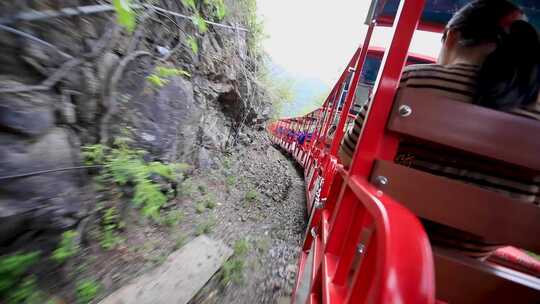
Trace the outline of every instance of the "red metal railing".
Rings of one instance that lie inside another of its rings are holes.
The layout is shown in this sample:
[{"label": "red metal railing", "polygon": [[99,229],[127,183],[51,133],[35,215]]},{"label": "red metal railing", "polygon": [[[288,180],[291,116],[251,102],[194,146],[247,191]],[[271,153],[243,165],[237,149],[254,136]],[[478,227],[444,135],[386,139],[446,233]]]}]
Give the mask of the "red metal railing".
[{"label": "red metal railing", "polygon": [[[370,109],[355,152],[350,171],[343,168],[337,157],[347,121],[355,116],[350,114],[364,63],[368,54],[371,35],[376,24],[370,24],[363,46],[357,50],[321,108],[301,118],[282,119],[269,125],[268,130],[272,141],[294,156],[305,169],[306,193],[310,218],[299,261],[299,271],[295,289],[294,302],[299,304],[310,303],[435,303],[434,269],[430,245],[423,227],[414,215],[368,182],[373,164],[376,159],[392,160],[396,152],[397,139],[385,129],[403,67],[407,60],[408,48],[422,11],[424,0],[405,0],[401,5],[394,23],[394,31],[400,34],[394,36],[382,59],[382,67],[374,87]],[[311,139],[301,143],[297,139],[299,132],[311,133]],[[332,138],[328,132],[335,126]],[[347,94],[342,105],[342,94]]]}]

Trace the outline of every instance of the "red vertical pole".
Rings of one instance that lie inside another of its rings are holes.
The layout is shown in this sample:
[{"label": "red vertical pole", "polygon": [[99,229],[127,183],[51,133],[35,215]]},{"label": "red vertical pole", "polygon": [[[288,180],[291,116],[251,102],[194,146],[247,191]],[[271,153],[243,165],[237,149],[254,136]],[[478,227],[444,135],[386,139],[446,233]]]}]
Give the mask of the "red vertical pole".
[{"label": "red vertical pole", "polygon": [[320,117],[320,122],[319,120],[320,125],[320,127],[318,123],[317,141],[317,145],[323,137],[324,130],[326,121],[328,116],[328,110],[330,107],[330,101],[333,99],[335,88],[333,88],[322,107]]},{"label": "red vertical pole", "polygon": [[[390,45],[386,50],[385,54],[382,61],[382,67],[374,87],[373,101],[371,103],[368,110],[368,115],[360,135],[358,143],[356,147],[350,171],[352,175],[359,175],[366,178],[369,176],[373,163],[376,158],[391,160],[394,156],[397,148],[397,139],[391,137],[385,133],[386,124],[392,108],[394,99],[399,83],[404,65],[405,65],[410,44],[414,33],[417,27],[424,6],[425,0],[407,0],[401,1],[393,28],[394,33]],[[399,28],[399,33],[395,30]]]},{"label": "red vertical pole", "polygon": [[[357,49],[353,57],[348,64],[345,70],[340,77],[337,83],[333,88],[330,94],[324,104],[322,108],[324,114],[323,116],[321,130],[318,135],[317,140],[319,143],[321,138],[326,139],[326,132],[329,128],[329,124],[331,120],[336,103],[336,95],[339,95],[343,81],[346,80],[347,75],[349,68],[354,66],[357,60],[360,53],[360,49]],[[332,107],[329,106],[330,102],[332,102]],[[330,110],[330,115],[328,115],[328,110]]]},{"label": "red vertical pole", "polygon": [[323,140],[326,141],[327,132],[333,122],[334,118],[334,114],[338,107],[341,90],[342,90],[344,81],[346,81],[349,70],[350,67],[355,67],[360,54],[360,48],[358,48],[342,74],[338,82],[334,87],[331,95],[333,102],[329,117],[325,121],[323,132],[324,137]]},{"label": "red vertical pole", "polygon": [[337,127],[336,134],[333,140],[332,145],[330,152],[331,155],[336,156],[338,151],[344,134],[344,130],[345,124],[348,118],[348,115],[356,94],[356,90],[361,77],[363,66],[365,62],[369,48],[370,43],[373,31],[375,26],[374,20],[369,26],[364,41],[358,61],[355,68],[354,76],[350,85],[345,104],[342,109],[341,116]]},{"label": "red vertical pole", "polygon": [[340,82],[336,87],[336,89],[332,98],[332,108],[330,109],[330,113],[326,119],[323,131],[323,149],[325,146],[328,131],[333,121],[334,117],[334,113],[337,109],[337,106],[339,102],[339,92],[341,91],[342,87],[342,82]]},{"label": "red vertical pole", "polygon": [[314,111],[313,117],[317,116],[316,120],[314,117],[314,128],[312,132],[310,144],[307,158],[310,159],[312,153],[317,141],[319,132],[319,123],[322,119],[322,112],[325,105],[325,103],[324,102],[320,109]]}]

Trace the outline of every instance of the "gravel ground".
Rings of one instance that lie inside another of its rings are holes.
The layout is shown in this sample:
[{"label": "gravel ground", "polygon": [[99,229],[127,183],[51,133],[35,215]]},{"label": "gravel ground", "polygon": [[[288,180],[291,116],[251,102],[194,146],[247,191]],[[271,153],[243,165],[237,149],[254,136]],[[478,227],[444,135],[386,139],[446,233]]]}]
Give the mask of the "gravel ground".
[{"label": "gravel ground", "polygon": [[[293,161],[284,156],[280,151],[270,145],[265,136],[259,135],[247,149],[232,155],[233,165],[225,174],[232,174],[239,177],[239,183],[223,199],[223,205],[216,209],[218,223],[212,236],[223,240],[232,247],[236,240],[243,239],[248,241],[250,250],[245,260],[244,278],[242,283],[231,282],[224,286],[220,281],[220,273],[215,277],[192,303],[276,303],[285,302],[291,295],[297,269],[297,259],[306,223],[306,219],[304,182],[301,171],[296,168]],[[251,191],[257,193],[257,199],[253,201],[246,200],[245,194]]]},{"label": "gravel ground", "polygon": [[118,233],[122,241],[119,245],[107,250],[103,249],[99,241],[99,217],[92,219],[87,226],[80,254],[63,267],[50,272],[44,280],[47,286],[42,286],[63,303],[75,303],[75,283],[85,279],[95,281],[100,287],[95,302],[125,285],[135,278],[165,262],[167,256],[194,238],[202,227],[208,227],[203,233],[212,238],[222,240],[232,248],[239,240],[248,245],[246,253],[236,259],[242,262],[237,280],[224,281],[222,272],[217,273],[191,303],[233,303],[237,304],[278,303],[287,303],[292,291],[297,269],[297,259],[306,223],[305,196],[303,176],[293,161],[271,145],[264,131],[244,136],[246,140],[230,153],[214,159],[214,164],[205,170],[199,169],[190,173],[188,179],[179,185],[179,195],[170,201],[163,212],[164,216],[168,214],[182,213],[181,219],[167,224],[145,220],[124,195],[114,187],[95,199],[117,207],[124,223]]}]

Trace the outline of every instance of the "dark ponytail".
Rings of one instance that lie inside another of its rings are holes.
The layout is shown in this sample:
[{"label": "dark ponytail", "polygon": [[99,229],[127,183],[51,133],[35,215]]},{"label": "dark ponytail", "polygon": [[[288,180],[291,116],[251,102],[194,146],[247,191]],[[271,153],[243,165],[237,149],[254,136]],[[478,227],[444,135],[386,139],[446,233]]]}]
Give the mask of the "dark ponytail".
[{"label": "dark ponytail", "polygon": [[522,11],[508,0],[476,0],[468,4],[458,11],[448,23],[447,30],[457,30],[460,34],[460,45],[467,47],[480,45],[486,43],[494,43],[496,48],[487,58],[480,69],[477,90],[476,103],[486,107],[503,110],[526,105],[536,101],[540,87],[540,43],[538,33],[534,27],[525,21],[519,20],[522,15]]},{"label": "dark ponytail", "polygon": [[536,102],[540,88],[540,43],[538,34],[534,27],[525,21],[520,20],[512,22],[508,34],[504,33],[494,52],[490,53],[481,68],[479,73],[476,103],[483,106],[498,109],[504,110],[526,105]]}]

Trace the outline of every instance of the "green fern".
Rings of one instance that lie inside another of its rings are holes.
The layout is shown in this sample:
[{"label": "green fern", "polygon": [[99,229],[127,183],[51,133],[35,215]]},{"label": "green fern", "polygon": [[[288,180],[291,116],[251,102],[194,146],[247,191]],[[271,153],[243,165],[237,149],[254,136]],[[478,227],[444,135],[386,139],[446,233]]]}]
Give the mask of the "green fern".
[{"label": "green fern", "polygon": [[162,206],[167,202],[167,198],[160,190],[159,186],[151,182],[145,178],[142,178],[137,181],[135,188],[135,192],[134,196],[133,201],[136,205],[141,206],[142,204],[142,214],[145,216],[157,221],[159,220],[159,212]]},{"label": "green fern", "polygon": [[25,274],[29,268],[38,262],[39,252],[33,252],[29,253],[17,253],[12,255],[0,257],[0,299],[5,299],[7,303],[39,303],[38,298],[39,292],[35,283],[35,278],[31,276],[25,276]]},{"label": "green fern", "polygon": [[102,220],[102,225],[103,233],[101,237],[100,244],[104,249],[109,250],[114,248],[118,245],[125,241],[118,235],[118,231],[123,225],[121,224],[120,217],[116,208],[115,207],[111,207],[107,209],[103,215]]},{"label": "green fern", "polygon": [[157,67],[156,70],[157,75],[162,78],[170,77],[175,76],[180,76],[191,77],[190,73],[182,69],[174,68],[161,67]]},{"label": "green fern", "polygon": [[196,3],[197,5],[197,0],[182,0],[182,3],[186,6],[194,10],[197,10]]},{"label": "green fern", "polygon": [[78,234],[76,231],[71,230],[63,233],[59,246],[53,253],[52,258],[55,261],[59,263],[63,263],[69,258],[75,256],[79,252],[80,248],[76,241]]},{"label": "green fern", "polygon": [[199,50],[198,42],[197,42],[196,38],[192,36],[188,36],[186,40],[186,41],[194,55],[198,54]]},{"label": "green fern", "polygon": [[172,166],[168,165],[158,162],[151,162],[146,165],[146,168],[150,174],[151,173],[157,174],[170,180],[174,179],[173,174],[173,170]]},{"label": "green fern", "polygon": [[3,280],[10,276],[14,277],[18,277],[25,273],[28,268],[38,262],[39,252],[32,252],[30,253],[19,253],[7,256],[0,257],[0,292],[4,291],[7,284]]},{"label": "green fern", "polygon": [[237,257],[245,257],[248,252],[250,247],[248,241],[244,239],[243,239],[236,241],[233,247],[234,255]]},{"label": "green fern", "polygon": [[197,28],[200,33],[204,33],[208,31],[208,26],[206,22],[202,16],[198,13],[195,13],[192,17],[192,21],[193,23]]},{"label": "green fern", "polygon": [[118,23],[125,28],[128,32],[132,32],[134,30],[136,23],[136,17],[134,12],[130,6],[131,2],[130,0],[113,0],[113,4],[116,14]]},{"label": "green fern", "polygon": [[160,88],[164,86],[169,83],[169,80],[164,78],[166,78],[174,76],[178,76],[191,77],[190,73],[184,70],[175,68],[159,67],[157,67],[154,73],[148,76],[147,75],[147,80],[153,85],[156,87]]},{"label": "green fern", "polygon": [[217,205],[216,199],[214,195],[208,194],[202,201],[202,202],[207,209],[214,209]]},{"label": "green fern", "polygon": [[195,231],[195,235],[198,236],[205,234],[210,234],[213,230],[213,229],[216,224],[216,223],[215,219],[207,219],[206,221],[199,223],[196,227]]},{"label": "green fern", "polygon": [[38,289],[35,276],[31,275],[27,277],[24,277],[20,283],[14,289],[9,291],[9,293],[5,297],[7,304],[18,304],[22,303],[29,304],[42,304],[45,297],[44,293]]},{"label": "green fern", "polygon": [[227,14],[227,9],[224,1],[222,0],[204,0],[204,4],[211,6],[214,12],[214,14],[215,18],[222,21]]},{"label": "green fern", "polygon": [[236,184],[236,180],[237,181],[235,176],[233,175],[228,175],[226,178],[226,184],[227,188],[230,188],[232,187]]},{"label": "green fern", "polygon": [[249,202],[254,202],[258,200],[259,193],[254,190],[250,190],[246,192],[245,196],[245,200]]},{"label": "green fern", "polygon": [[98,144],[95,145],[91,145],[83,147],[82,152],[82,154],[85,160],[85,164],[90,165],[104,164],[105,160],[106,146]]},{"label": "green fern", "polygon": [[178,210],[174,210],[167,213],[160,222],[160,224],[165,225],[171,227],[175,226],[182,222],[184,218],[184,213]]},{"label": "green fern", "polygon": [[96,296],[99,292],[100,288],[100,284],[93,280],[87,279],[77,282],[76,287],[76,291],[77,299],[78,303],[90,303]]},{"label": "green fern", "polygon": [[172,180],[180,177],[183,172],[190,167],[185,164],[176,164],[168,165],[156,162],[146,163],[143,159],[145,152],[140,150],[133,150],[128,147],[127,143],[127,139],[118,138],[115,142],[116,148],[110,149],[105,149],[109,152],[103,158],[105,162],[104,169],[102,175],[102,180],[110,179],[115,183],[119,185],[125,185],[129,184],[134,186],[134,192],[133,203],[141,208],[142,214],[155,220],[159,220],[159,212],[161,208],[167,201],[167,196],[161,192],[160,186],[152,182],[150,178],[152,174],[157,174],[167,179]]},{"label": "green fern", "polygon": [[249,245],[246,240],[242,239],[235,242],[234,247],[233,256],[229,260],[224,263],[220,272],[221,278],[221,284],[224,286],[232,282],[236,284],[241,284],[244,280],[244,275],[245,261],[247,254],[249,250]]},{"label": "green fern", "polygon": [[215,2],[217,3],[214,8],[215,8],[216,18],[219,20],[223,20],[226,16],[228,13],[227,9],[223,0],[216,0]]},{"label": "green fern", "polygon": [[148,76],[147,75],[147,80],[153,85],[156,87],[162,87],[166,85],[169,81],[158,76],[158,75],[153,74]]},{"label": "green fern", "polygon": [[205,204],[201,202],[199,202],[195,207],[195,209],[196,213],[200,214],[204,213],[204,212],[206,209]]}]

